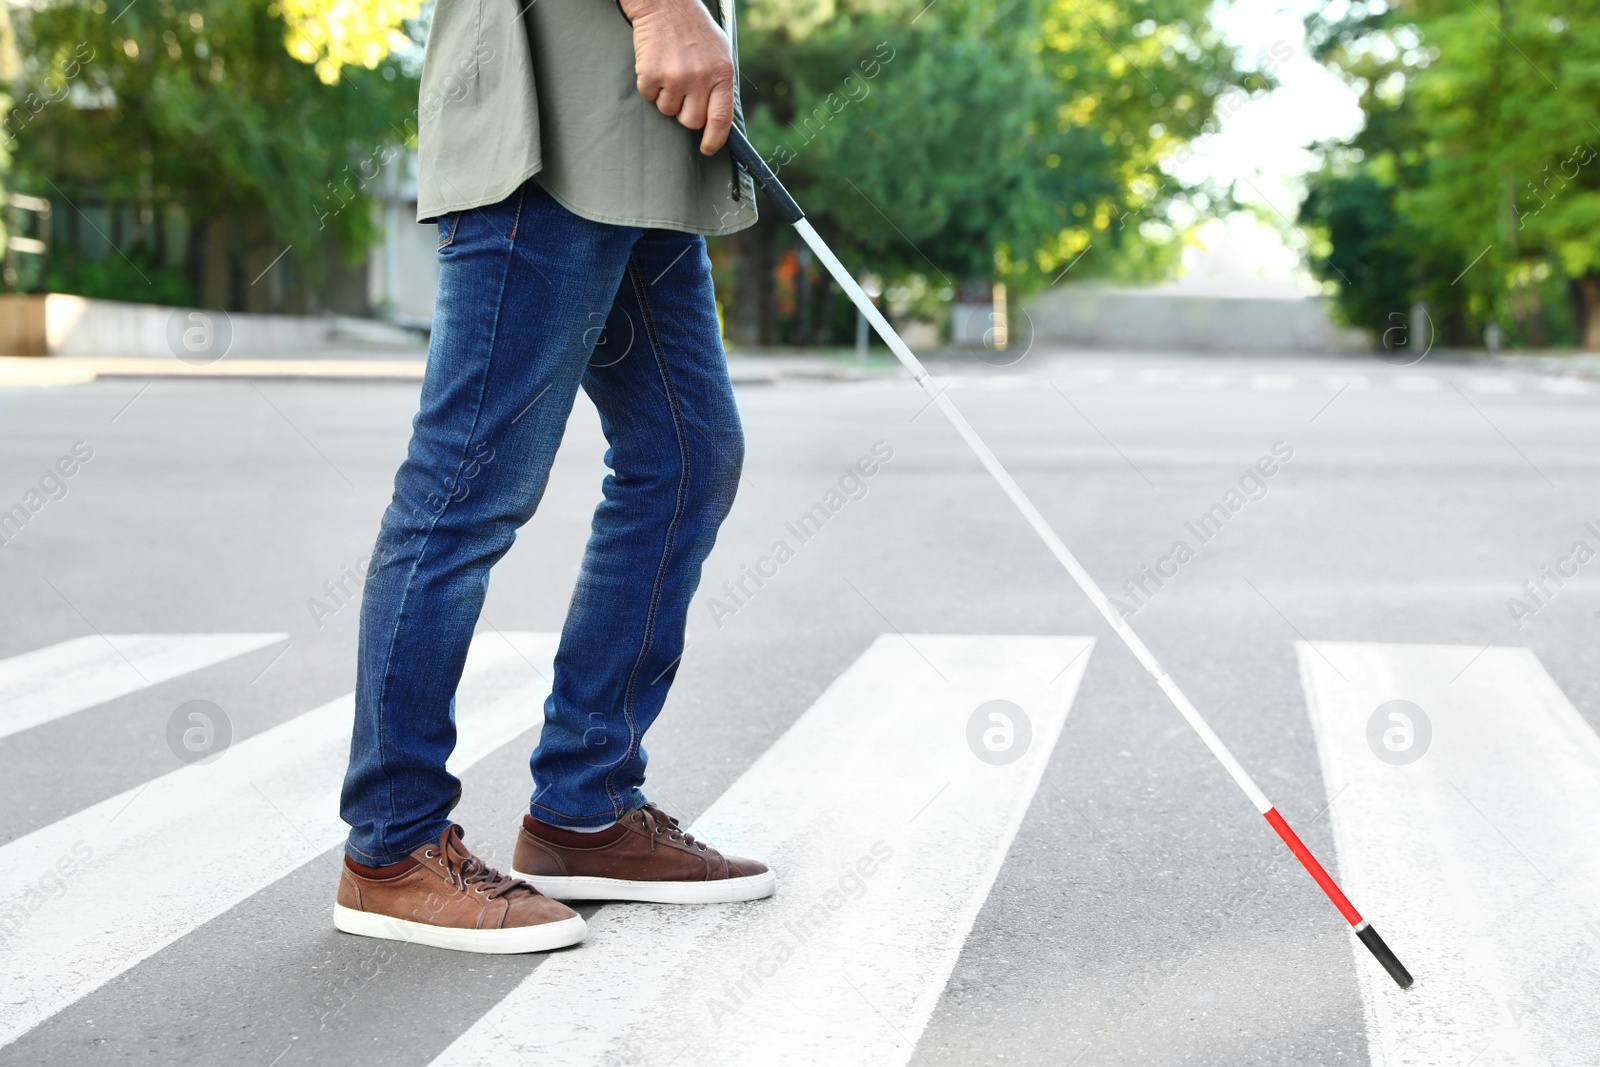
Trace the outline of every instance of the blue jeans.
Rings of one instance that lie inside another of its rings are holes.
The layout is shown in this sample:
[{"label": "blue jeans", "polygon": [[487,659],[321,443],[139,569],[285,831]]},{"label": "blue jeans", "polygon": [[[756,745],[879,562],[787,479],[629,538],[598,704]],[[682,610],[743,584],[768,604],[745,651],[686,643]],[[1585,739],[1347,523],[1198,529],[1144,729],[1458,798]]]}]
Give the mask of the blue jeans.
[{"label": "blue jeans", "polygon": [[683,649],[686,615],[705,560],[736,493],[744,443],[720,340],[709,261],[701,236],[589,222],[570,213],[531,180],[505,202],[440,218],[440,282],[420,408],[368,570],[360,628],[355,724],[340,813],[351,828],[347,854],[368,865],[392,863],[441,834],[460,795],[460,781],[445,769],[456,740],[454,696],[485,596],[489,573],[536,510],[580,384],[600,412],[609,468],[559,645],[540,743],[531,758],[534,817],[574,827],[603,825],[645,803],[643,735],[661,710]]}]

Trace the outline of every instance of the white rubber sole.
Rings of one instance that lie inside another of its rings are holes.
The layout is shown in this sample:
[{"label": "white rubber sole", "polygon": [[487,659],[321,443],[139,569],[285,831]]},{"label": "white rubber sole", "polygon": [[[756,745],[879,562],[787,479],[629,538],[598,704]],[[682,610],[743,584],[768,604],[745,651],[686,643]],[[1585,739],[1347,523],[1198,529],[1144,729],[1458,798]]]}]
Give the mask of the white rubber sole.
[{"label": "white rubber sole", "polygon": [[490,954],[514,954],[547,951],[572,945],[583,940],[587,932],[585,920],[579,914],[564,920],[531,926],[502,929],[468,929],[445,927],[355,910],[336,904],[334,910],[334,922],[337,929],[350,934],[395,940],[454,950]]},{"label": "white rubber sole", "polygon": [[564,901],[581,901],[596,900],[646,902],[670,904],[703,904],[736,902],[767,898],[775,893],[776,879],[772,871],[740,878],[694,881],[627,880],[588,876],[534,876],[513,870],[510,876],[527,882],[552,899]]}]

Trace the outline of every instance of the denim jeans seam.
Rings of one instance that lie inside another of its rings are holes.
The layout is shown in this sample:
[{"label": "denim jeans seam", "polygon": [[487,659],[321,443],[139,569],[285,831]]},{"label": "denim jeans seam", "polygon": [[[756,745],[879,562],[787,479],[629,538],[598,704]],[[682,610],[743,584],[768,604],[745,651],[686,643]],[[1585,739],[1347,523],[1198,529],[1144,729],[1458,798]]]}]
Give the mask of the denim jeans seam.
[{"label": "denim jeans seam", "polygon": [[[346,844],[347,851],[352,851],[359,854],[364,861],[383,860],[387,854],[379,854],[369,853],[359,848],[351,842],[347,841]],[[381,863],[369,864],[381,866],[387,864]]]},{"label": "denim jeans seam", "polygon": [[453,245],[462,215],[458,212],[454,212],[449,215],[448,227],[446,232],[439,241],[436,251],[442,251],[447,247]]},{"label": "denim jeans seam", "polygon": [[617,820],[648,801],[643,801],[632,809],[619,802],[606,811],[575,815],[557,809],[549,805],[541,803],[540,799],[548,787],[540,787],[535,790],[529,801],[529,813],[533,814],[535,808],[569,820],[603,817],[608,816]]},{"label": "denim jeans seam", "polygon": [[611,809],[587,814],[571,815],[535,801],[530,803],[530,809],[535,808],[567,820],[576,820],[605,817],[619,819],[630,811],[635,809],[631,809],[620,803]]},{"label": "denim jeans seam", "polygon": [[625,688],[622,711],[630,734],[623,759],[605,777],[607,795],[612,798],[615,806],[621,806],[621,797],[615,793],[615,775],[634,758],[641,736],[632,713],[632,701],[637,678],[652,645],[654,627],[669,561],[673,553],[678,528],[684,513],[687,488],[692,475],[690,455],[676,398],[672,387],[670,371],[635,260],[631,255],[625,271],[638,299],[646,333],[660,375],[683,466],[673,516],[669,523],[652,591],[641,648]]},{"label": "denim jeans seam", "polygon": [[369,866],[387,866],[409,856],[419,848],[436,840],[438,835],[430,833],[420,837],[415,845],[406,848],[396,849],[381,853],[369,853],[362,850],[347,841],[346,845],[348,849],[358,852]]},{"label": "denim jeans seam", "polygon": [[[386,815],[392,815],[398,806],[395,796],[395,777],[387,768],[385,735],[387,698],[395,672],[394,647],[404,620],[406,608],[417,572],[433,534],[452,502],[451,495],[447,495],[444,507],[436,511],[418,548],[401,594],[394,625],[385,653],[385,669],[377,700],[378,762],[386,783],[389,801]],[[472,426],[462,446],[462,456],[457,465],[464,460],[482,417],[484,396],[487,392],[491,366],[499,334],[502,312],[512,264],[514,238],[509,238],[507,246],[493,321],[490,325],[488,351],[479,392],[475,402]],[[519,191],[512,231],[514,235],[523,204],[523,196]],[[390,821],[386,818],[382,823],[386,830]]]}]

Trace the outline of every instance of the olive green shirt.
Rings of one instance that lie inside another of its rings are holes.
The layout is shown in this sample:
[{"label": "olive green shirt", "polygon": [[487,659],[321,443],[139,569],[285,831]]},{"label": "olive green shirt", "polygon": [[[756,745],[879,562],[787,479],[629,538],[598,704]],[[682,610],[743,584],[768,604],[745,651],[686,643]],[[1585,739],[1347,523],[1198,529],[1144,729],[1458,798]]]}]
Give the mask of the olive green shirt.
[{"label": "olive green shirt", "polygon": [[[428,221],[446,213],[500,202],[532,176],[565,208],[592,221],[714,235],[736,232],[756,222],[753,187],[748,177],[735,168],[726,148],[708,159],[699,152],[699,137],[660,112],[637,92],[631,28],[614,0],[437,0],[422,76],[418,114],[418,221]],[[732,0],[720,0],[724,29],[735,41]],[[735,73],[735,121],[742,125]]]}]

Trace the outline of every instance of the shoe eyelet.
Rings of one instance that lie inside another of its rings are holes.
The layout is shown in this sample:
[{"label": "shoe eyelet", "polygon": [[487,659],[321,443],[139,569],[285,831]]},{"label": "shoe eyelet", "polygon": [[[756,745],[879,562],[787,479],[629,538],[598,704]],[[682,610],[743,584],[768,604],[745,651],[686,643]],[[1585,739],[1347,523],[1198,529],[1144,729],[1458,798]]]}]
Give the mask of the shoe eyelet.
[{"label": "shoe eyelet", "polygon": [[434,858],[435,853],[430,849],[425,852],[425,858],[430,859]]}]

